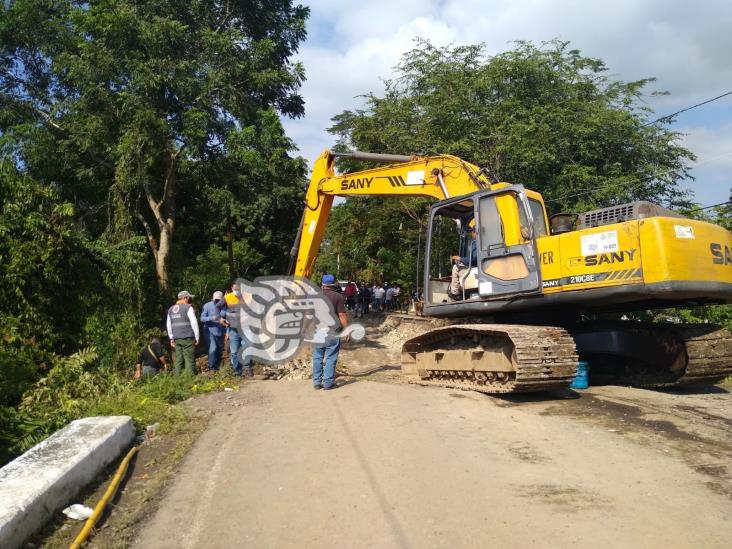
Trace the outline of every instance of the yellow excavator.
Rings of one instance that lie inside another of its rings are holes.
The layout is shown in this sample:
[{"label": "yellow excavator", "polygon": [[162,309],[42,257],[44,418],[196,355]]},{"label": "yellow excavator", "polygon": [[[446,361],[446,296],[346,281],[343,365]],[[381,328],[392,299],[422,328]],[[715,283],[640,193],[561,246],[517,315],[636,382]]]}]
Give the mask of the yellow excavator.
[{"label": "yellow excavator", "polygon": [[[567,386],[575,376],[579,358],[590,362],[592,382],[611,382],[652,388],[713,382],[732,374],[732,334],[717,325],[600,320],[611,312],[616,319],[631,311],[732,302],[732,234],[720,226],[684,217],[652,203],[640,201],[586,212],[576,218],[563,213],[548,217],[542,195],[519,185],[496,181],[487,170],[448,154],[424,157],[359,152],[337,153],[326,150],[315,162],[299,230],[291,254],[290,275],[311,276],[335,196],[426,196],[437,200],[429,209],[425,242],[423,282],[425,316],[449,318],[451,323],[408,340],[402,347],[402,371],[411,382],[496,393],[535,391]],[[387,165],[352,173],[336,175],[333,162],[339,157]]]}]

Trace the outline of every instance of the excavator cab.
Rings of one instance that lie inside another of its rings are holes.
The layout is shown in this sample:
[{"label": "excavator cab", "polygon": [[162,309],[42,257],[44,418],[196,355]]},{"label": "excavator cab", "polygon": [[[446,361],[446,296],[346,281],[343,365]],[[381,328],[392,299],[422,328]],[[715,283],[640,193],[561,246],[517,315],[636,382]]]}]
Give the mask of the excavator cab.
[{"label": "excavator cab", "polygon": [[[542,284],[536,244],[536,238],[547,234],[546,221],[541,204],[533,207],[522,185],[504,185],[436,203],[430,208],[425,268],[425,308],[454,308],[459,315],[465,308],[461,304],[509,298],[513,296],[541,293]],[[475,244],[468,228],[473,221],[476,227]],[[457,270],[450,262],[453,256],[461,256]]]}]

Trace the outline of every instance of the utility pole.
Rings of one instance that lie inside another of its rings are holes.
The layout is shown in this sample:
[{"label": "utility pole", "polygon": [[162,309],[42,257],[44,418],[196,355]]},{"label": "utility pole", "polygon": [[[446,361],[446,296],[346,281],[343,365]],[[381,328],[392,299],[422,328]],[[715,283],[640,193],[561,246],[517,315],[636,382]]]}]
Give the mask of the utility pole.
[{"label": "utility pole", "polygon": [[417,293],[417,297],[419,294],[419,273],[420,269],[419,268],[420,259],[421,237],[421,230],[422,222],[421,217],[418,221],[418,238],[417,251],[416,258],[417,256],[416,264],[416,268],[415,285]]},{"label": "utility pole", "polygon": [[233,250],[233,235],[231,219],[230,217],[227,222],[227,254],[229,273],[229,280],[233,281],[235,278],[234,259]]}]

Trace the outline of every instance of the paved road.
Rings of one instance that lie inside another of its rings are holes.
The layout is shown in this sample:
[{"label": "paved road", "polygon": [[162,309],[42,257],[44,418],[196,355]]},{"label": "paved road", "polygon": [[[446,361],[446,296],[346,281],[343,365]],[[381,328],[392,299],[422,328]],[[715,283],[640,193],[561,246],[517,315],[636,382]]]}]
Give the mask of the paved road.
[{"label": "paved road", "polygon": [[[216,395],[219,410],[184,462],[160,508],[142,530],[136,546],[153,548],[284,547],[729,547],[732,535],[730,483],[725,464],[732,463],[728,420],[732,417],[732,394],[671,395],[616,388],[597,388],[575,400],[560,400],[550,396],[502,399],[467,392],[365,381],[346,385],[330,392],[312,390],[308,382],[257,382],[246,384],[239,392]],[[651,407],[635,413],[635,402],[652,401]],[[718,422],[706,430],[695,424],[706,419]],[[707,415],[704,406],[725,411],[719,415]],[[678,407],[680,416],[667,417],[665,410]],[[692,453],[705,456],[700,464]]]}]

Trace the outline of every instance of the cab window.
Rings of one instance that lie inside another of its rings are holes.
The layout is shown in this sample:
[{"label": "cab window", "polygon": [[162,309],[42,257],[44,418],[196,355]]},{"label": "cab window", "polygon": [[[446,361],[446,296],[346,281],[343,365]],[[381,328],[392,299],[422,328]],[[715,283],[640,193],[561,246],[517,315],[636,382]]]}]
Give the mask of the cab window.
[{"label": "cab window", "polygon": [[532,214],[533,220],[534,235],[537,238],[548,235],[548,233],[545,220],[544,211],[541,203],[537,200],[533,199],[529,199],[529,206]]}]

